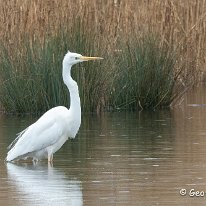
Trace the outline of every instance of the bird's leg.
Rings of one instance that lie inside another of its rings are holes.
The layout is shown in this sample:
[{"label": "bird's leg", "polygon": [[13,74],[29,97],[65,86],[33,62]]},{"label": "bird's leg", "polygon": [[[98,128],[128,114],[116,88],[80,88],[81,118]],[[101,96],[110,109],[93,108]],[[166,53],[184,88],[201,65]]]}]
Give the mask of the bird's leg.
[{"label": "bird's leg", "polygon": [[34,157],[32,160],[32,161],[35,166],[38,162],[38,159]]},{"label": "bird's leg", "polygon": [[49,163],[53,162],[53,154],[51,153],[52,154],[48,153],[48,162],[51,162]]},{"label": "bird's leg", "polygon": [[48,161],[48,166],[51,167],[53,167],[53,161],[49,161],[51,162]]}]

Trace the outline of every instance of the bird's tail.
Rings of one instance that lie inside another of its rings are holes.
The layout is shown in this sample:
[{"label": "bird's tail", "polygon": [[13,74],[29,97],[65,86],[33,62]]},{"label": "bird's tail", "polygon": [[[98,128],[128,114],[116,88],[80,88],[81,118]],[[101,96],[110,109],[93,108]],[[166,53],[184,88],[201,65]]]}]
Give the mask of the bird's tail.
[{"label": "bird's tail", "polygon": [[28,128],[27,128],[21,132],[16,135],[18,135],[16,139],[10,144],[8,148],[9,150],[7,154],[7,156],[5,160],[6,161],[8,162],[13,161],[17,159],[18,159],[18,157],[22,155],[21,150],[21,146],[18,145],[18,143],[20,139],[25,133]]},{"label": "bird's tail", "polygon": [[6,159],[4,160],[8,162],[12,161],[16,158],[13,154],[9,153],[8,152]]}]

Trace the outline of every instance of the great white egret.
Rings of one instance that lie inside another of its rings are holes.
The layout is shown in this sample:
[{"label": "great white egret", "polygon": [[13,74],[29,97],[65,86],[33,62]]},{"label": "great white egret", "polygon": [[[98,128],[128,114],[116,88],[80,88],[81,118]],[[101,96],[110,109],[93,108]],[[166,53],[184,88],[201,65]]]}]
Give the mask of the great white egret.
[{"label": "great white egret", "polygon": [[15,161],[15,160],[31,158],[35,161],[37,161],[40,159],[48,157],[48,162],[52,162],[54,153],[61,148],[68,138],[75,138],[80,126],[81,122],[81,108],[78,87],[77,83],[72,79],[71,74],[71,69],[72,65],[85,61],[92,60],[103,59],[100,57],[89,57],[80,55],[76,53],[72,53],[68,51],[64,57],[63,62],[63,70],[62,72],[63,80],[67,87],[69,91],[70,95],[70,108],[68,109],[63,106],[58,106],[53,108],[49,110],[44,114],[34,123],[24,130],[18,134],[17,138],[13,141],[9,147],[9,150],[7,154],[6,161]]}]

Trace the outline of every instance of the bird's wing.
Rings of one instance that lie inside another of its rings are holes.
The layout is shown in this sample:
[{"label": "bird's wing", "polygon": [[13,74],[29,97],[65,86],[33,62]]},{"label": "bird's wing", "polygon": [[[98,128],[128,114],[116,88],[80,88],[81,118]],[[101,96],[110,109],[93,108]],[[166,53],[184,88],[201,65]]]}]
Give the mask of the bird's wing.
[{"label": "bird's wing", "polygon": [[36,122],[20,133],[18,136],[11,145],[11,149],[8,153],[7,159],[14,159],[25,154],[43,149],[57,142],[62,135],[63,135],[65,127],[64,118],[65,112],[60,109],[55,109],[53,108],[47,112]]}]

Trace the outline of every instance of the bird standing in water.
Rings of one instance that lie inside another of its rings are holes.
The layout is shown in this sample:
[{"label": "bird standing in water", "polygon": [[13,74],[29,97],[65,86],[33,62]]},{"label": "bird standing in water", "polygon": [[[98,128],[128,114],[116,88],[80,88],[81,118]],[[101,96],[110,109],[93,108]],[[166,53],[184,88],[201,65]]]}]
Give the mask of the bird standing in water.
[{"label": "bird standing in water", "polygon": [[62,72],[63,80],[69,91],[70,95],[70,108],[68,109],[63,106],[58,106],[51,109],[41,116],[38,120],[23,131],[18,134],[17,138],[13,141],[9,147],[9,150],[7,154],[6,161],[14,161],[22,159],[32,158],[34,162],[44,158],[48,158],[48,162],[53,162],[53,154],[60,149],[65,142],[70,138],[75,138],[80,126],[81,122],[81,107],[78,86],[76,82],[72,79],[71,74],[71,69],[74,64],[85,61],[103,59],[100,57],[89,57],[83,56],[79,54],[70,52],[68,51],[64,57],[63,62],[63,70]]}]

